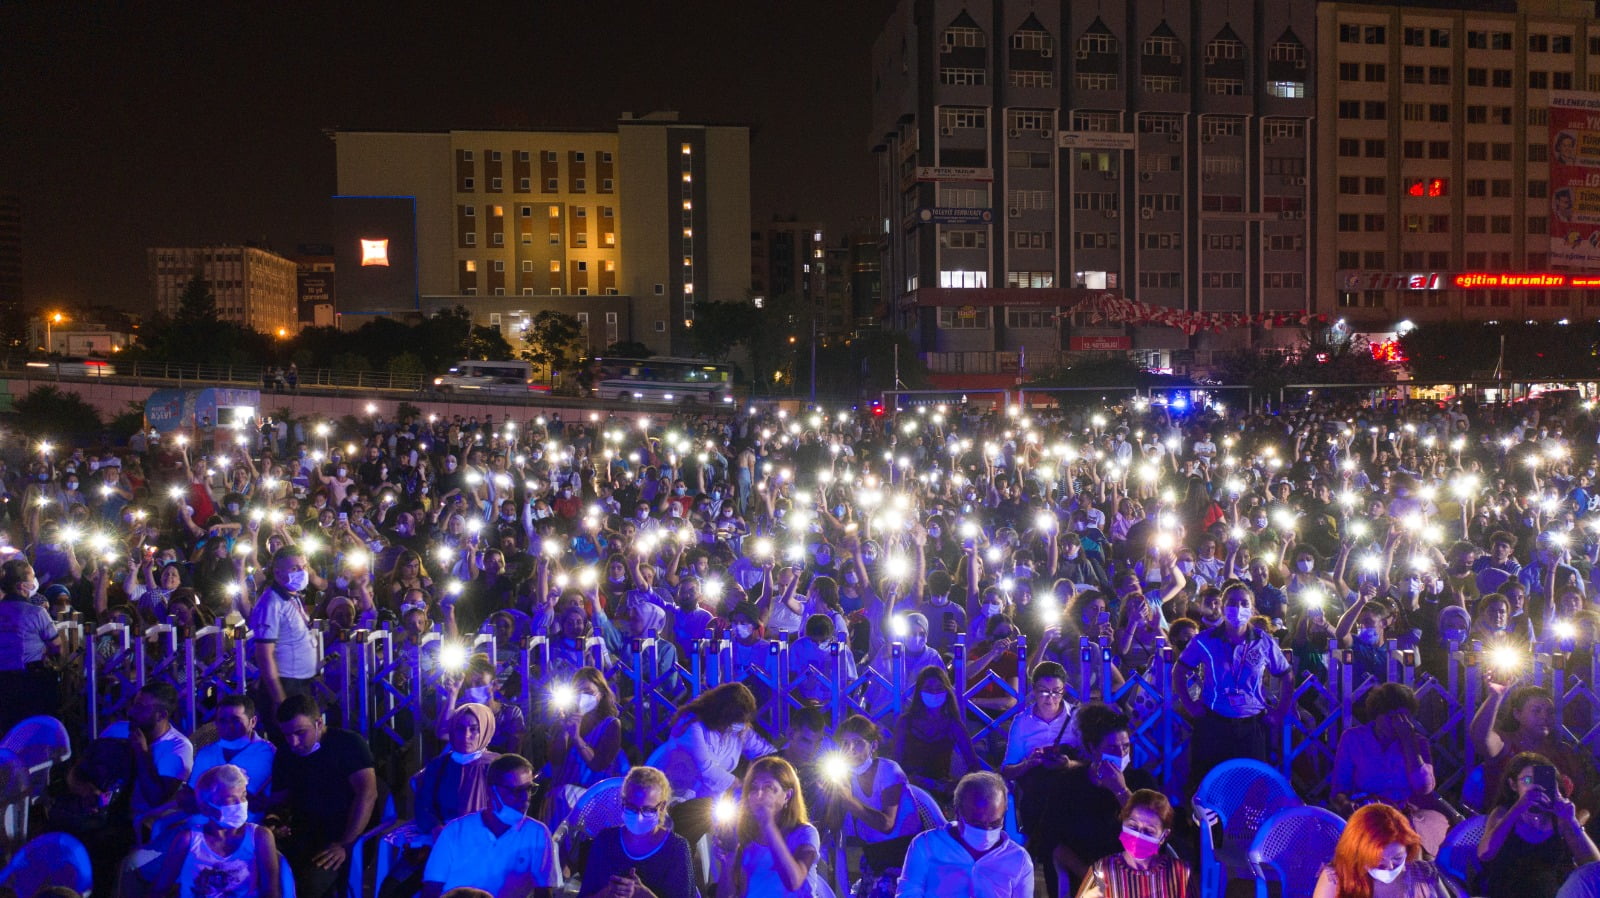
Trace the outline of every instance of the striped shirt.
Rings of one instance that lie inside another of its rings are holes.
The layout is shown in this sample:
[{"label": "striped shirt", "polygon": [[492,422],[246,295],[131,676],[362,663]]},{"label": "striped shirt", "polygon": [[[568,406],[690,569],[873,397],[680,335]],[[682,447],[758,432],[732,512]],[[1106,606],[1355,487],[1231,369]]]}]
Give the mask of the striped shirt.
[{"label": "striped shirt", "polygon": [[1182,861],[1165,852],[1153,857],[1145,870],[1138,870],[1128,864],[1123,854],[1119,852],[1096,861],[1091,867],[1078,894],[1080,898],[1095,896],[1099,898],[1184,898],[1188,893],[1190,871]]}]

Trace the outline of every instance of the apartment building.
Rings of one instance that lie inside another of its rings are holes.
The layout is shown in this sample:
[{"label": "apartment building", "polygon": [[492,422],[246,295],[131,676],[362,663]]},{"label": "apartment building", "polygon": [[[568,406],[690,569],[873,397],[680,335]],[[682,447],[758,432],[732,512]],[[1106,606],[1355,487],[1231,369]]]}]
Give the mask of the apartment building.
[{"label": "apartment building", "polygon": [[1133,349],[1152,365],[1179,369],[1206,362],[1212,350],[1285,337],[1247,325],[1188,333],[1170,326],[1057,315],[1093,296],[1113,296],[1184,313],[1249,316],[1307,312],[1312,304],[1310,235],[1314,163],[1316,16],[1311,0],[1225,4],[1077,4],[1046,0],[904,0],[875,44],[872,73],[873,123],[870,145],[878,157],[883,290],[892,326],[908,333],[935,374],[973,384],[986,377],[1008,384],[1025,356],[1029,370],[1067,362],[1079,351]]},{"label": "apartment building", "polygon": [[1567,96],[1600,101],[1600,23],[1593,0],[1525,0],[1495,4],[1452,3],[1402,6],[1326,1],[1317,7],[1318,111],[1317,178],[1316,308],[1325,315],[1347,318],[1357,330],[1390,330],[1401,320],[1552,320],[1600,314],[1600,290],[1545,288],[1552,278],[1506,276],[1550,271],[1552,240],[1564,227],[1552,227],[1551,104]]},{"label": "apartment building", "polygon": [[289,334],[299,331],[297,265],[293,260],[259,247],[235,245],[151,248],[147,250],[148,273],[156,310],[169,316],[177,313],[182,295],[192,280],[197,277],[206,283],[214,296],[218,318],[269,334]]}]

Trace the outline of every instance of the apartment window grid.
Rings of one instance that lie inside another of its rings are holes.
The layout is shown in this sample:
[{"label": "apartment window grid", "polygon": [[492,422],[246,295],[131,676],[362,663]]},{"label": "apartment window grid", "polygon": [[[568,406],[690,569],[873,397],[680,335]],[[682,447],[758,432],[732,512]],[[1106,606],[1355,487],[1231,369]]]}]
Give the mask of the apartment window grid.
[{"label": "apartment window grid", "polygon": [[1205,52],[1205,58],[1208,63],[1218,60],[1229,60],[1244,59],[1246,54],[1245,45],[1241,41],[1229,38],[1215,39],[1207,45]]},{"label": "apartment window grid", "polygon": [[[1140,245],[1143,250],[1181,249],[1181,234],[1173,232],[1146,232],[1140,234]],[[1226,247],[1209,245],[1212,238],[1219,235],[1208,235],[1208,249],[1237,249],[1237,246],[1230,246]]]},{"label": "apartment window grid", "polygon": [[1054,43],[1052,36],[1048,32],[1032,29],[1024,29],[1011,34],[1011,46],[1013,50],[1037,52],[1048,58],[1053,55]]},{"label": "apartment window grid", "polygon": [[1119,43],[1113,35],[1103,32],[1091,32],[1081,36],[1077,43],[1077,53],[1081,59],[1089,55],[1108,55],[1120,53]]},{"label": "apartment window grid", "polygon": [[1024,133],[1030,132],[1037,133],[1052,129],[1053,125],[1050,111],[1045,110],[1008,110],[1007,115],[1008,128],[1011,132]]},{"label": "apartment window grid", "polygon": [[989,329],[990,309],[986,308],[969,309],[965,310],[951,307],[939,307],[937,315],[937,325],[939,329]]},{"label": "apartment window grid", "polygon": [[943,31],[942,44],[946,51],[956,48],[986,48],[988,42],[985,34],[981,29],[969,26],[953,26]]},{"label": "apartment window grid", "polygon": [[1139,117],[1139,132],[1149,134],[1158,134],[1181,135],[1183,122],[1182,116],[1173,114],[1157,113],[1153,114],[1145,114]]},{"label": "apartment window grid", "polygon": [[1276,41],[1269,48],[1269,61],[1290,62],[1297,63],[1297,67],[1302,68],[1306,67],[1307,56],[1305,47],[1299,43],[1286,41]]},{"label": "apartment window grid", "polygon": [[950,134],[957,130],[983,129],[987,127],[988,110],[980,107],[947,106],[940,109],[938,115],[941,133]]},{"label": "apartment window grid", "polygon": [[1306,95],[1304,82],[1269,81],[1267,85],[1267,91],[1269,96],[1292,99],[1303,99]]},{"label": "apartment window grid", "polygon": [[981,68],[973,68],[942,66],[940,70],[940,79],[942,84],[954,86],[983,86],[986,82],[986,70]]},{"label": "apartment window grid", "polygon": [[1263,125],[1263,136],[1269,141],[1283,139],[1300,139],[1304,137],[1305,127],[1304,121],[1277,118],[1266,120]]},{"label": "apartment window grid", "polygon": [[1245,94],[1245,82],[1241,79],[1207,77],[1205,81],[1206,93],[1213,95],[1228,96],[1241,96]]},{"label": "apartment window grid", "polygon": [[1113,112],[1074,112],[1072,120],[1072,130],[1098,132],[1117,132],[1121,130],[1121,117],[1119,113]]},{"label": "apartment window grid", "polygon": [[1053,72],[1046,70],[1011,70],[1008,77],[1011,86],[1019,88],[1054,88],[1054,81]]},{"label": "apartment window grid", "polygon": [[1007,288],[1034,289],[1051,288],[1054,284],[1054,272],[1040,271],[1007,271]]},{"label": "apartment window grid", "polygon": [[1081,90],[1091,90],[1108,91],[1117,90],[1119,86],[1119,77],[1114,74],[1077,72],[1075,76],[1076,87]]},{"label": "apartment window grid", "polygon": [[1175,76],[1144,75],[1141,80],[1143,88],[1148,93],[1177,93],[1181,91],[1181,80]]}]

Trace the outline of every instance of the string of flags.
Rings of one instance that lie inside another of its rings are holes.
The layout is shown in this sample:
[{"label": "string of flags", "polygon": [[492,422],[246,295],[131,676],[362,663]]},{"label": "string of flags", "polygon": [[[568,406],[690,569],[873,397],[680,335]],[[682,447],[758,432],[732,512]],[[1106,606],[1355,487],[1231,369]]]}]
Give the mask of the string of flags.
[{"label": "string of flags", "polygon": [[1313,322],[1327,322],[1327,315],[1301,311],[1255,313],[1206,312],[1152,305],[1118,296],[1108,292],[1084,300],[1063,315],[1087,314],[1089,323],[1113,322],[1137,325],[1161,325],[1173,327],[1191,336],[1202,330],[1213,331],[1250,326],[1260,326],[1266,329],[1306,326]]}]

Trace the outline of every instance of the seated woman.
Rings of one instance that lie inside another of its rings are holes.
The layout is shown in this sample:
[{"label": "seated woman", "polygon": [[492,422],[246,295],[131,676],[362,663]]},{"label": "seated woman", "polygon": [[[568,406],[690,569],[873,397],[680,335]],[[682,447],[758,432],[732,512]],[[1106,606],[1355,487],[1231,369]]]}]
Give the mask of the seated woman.
[{"label": "seated woman", "polygon": [[181,898],[220,896],[257,896],[275,898],[281,894],[279,855],[272,832],[267,827],[248,822],[247,778],[243,769],[227,764],[209,769],[198,782],[196,807],[205,823],[193,826],[166,854],[152,887],[152,894],[162,894],[176,886]]},{"label": "seated woman", "polygon": [[441,704],[439,735],[446,738],[456,709],[467,703],[474,703],[489,707],[494,719],[494,729],[486,749],[498,753],[523,753],[523,739],[527,732],[526,720],[520,707],[501,700],[496,684],[496,671],[493,663],[486,654],[474,654],[468,661],[459,680],[447,678],[443,681],[445,700]]},{"label": "seated woman", "polygon": [[496,731],[494,715],[486,705],[468,702],[455,707],[447,717],[449,749],[429,761],[414,778],[414,822],[389,838],[402,848],[400,863],[395,866],[381,889],[384,896],[412,895],[421,887],[423,870],[433,843],[448,822],[462,816],[493,807],[488,774],[489,766],[499,755],[487,749]]},{"label": "seated woman", "polygon": [[836,739],[851,768],[842,779],[829,779],[828,829],[856,839],[863,844],[862,869],[864,879],[900,867],[911,839],[920,831],[917,811],[909,791],[907,774],[894,760],[877,756],[882,737],[875,723],[861,715],[851,715],[836,730]]},{"label": "seated woman", "polygon": [[1600,809],[1600,776],[1597,772],[1594,757],[1586,750],[1563,739],[1556,724],[1554,698],[1548,689],[1533,685],[1515,686],[1490,680],[1487,685],[1489,694],[1471,720],[1470,732],[1477,754],[1483,761],[1486,797],[1493,794],[1496,784],[1504,781],[1507,762],[1520,753],[1535,752],[1551,760],[1561,774],[1574,784],[1570,799],[1578,806],[1579,821],[1586,824],[1596,809]]},{"label": "seated woman", "polygon": [[973,747],[970,735],[960,719],[949,679],[943,668],[925,668],[917,675],[913,694],[895,725],[894,757],[899,759],[910,781],[934,795],[942,803],[948,803],[953,797],[955,779],[951,774],[953,755],[959,750],[967,770],[987,769]]},{"label": "seated woman", "polygon": [[546,771],[548,785],[544,808],[538,817],[553,828],[566,818],[567,813],[586,789],[601,780],[620,774],[627,759],[621,753],[622,729],[614,694],[600,672],[591,666],[575,671],[570,683],[574,693],[572,706],[558,707],[552,702],[551,712],[555,719],[549,737],[549,764]]},{"label": "seated woman", "polygon": [[986,618],[983,625],[984,640],[972,648],[964,690],[979,684],[985,677],[985,673],[992,671],[1009,689],[993,682],[986,683],[971,699],[971,703],[991,713],[1002,713],[1015,704],[1014,694],[1018,689],[1020,659],[1016,651],[1018,631],[1008,614],[1001,612]]},{"label": "seated woman", "polygon": [[1505,774],[1498,782],[1498,792],[1476,851],[1482,870],[1473,892],[1491,898],[1553,898],[1569,874],[1578,866],[1600,861],[1600,850],[1583,830],[1575,804],[1563,793],[1572,789],[1572,782],[1562,777],[1549,758],[1532,752],[1520,752],[1504,767]]},{"label": "seated woman", "polygon": [[674,801],[671,810],[675,831],[693,844],[708,832],[713,801],[739,782],[734,772],[740,762],[775,753],[777,749],[751,729],[756,715],[756,697],[742,683],[727,683],[709,690],[679,709],[669,738],[652,753],[647,763],[664,771],[672,784]]},{"label": "seated woman", "polygon": [[1340,739],[1335,756],[1330,808],[1346,817],[1362,804],[1378,801],[1403,810],[1420,838],[1427,855],[1436,855],[1450,824],[1460,816],[1435,793],[1436,784],[1429,740],[1415,720],[1420,705],[1412,688],[1400,683],[1384,683],[1370,690],[1363,703],[1368,723],[1348,729]]},{"label": "seated woman", "polygon": [[741,898],[822,898],[832,893],[816,874],[816,864],[820,857],[821,840],[818,830],[811,824],[795,769],[782,757],[768,756],[753,762],[745,776],[735,824],[736,846],[723,867],[723,880],[717,894]]},{"label": "seated woman", "polygon": [[1319,874],[1312,898],[1449,898],[1453,894],[1445,885],[1436,867],[1422,858],[1421,841],[1398,810],[1382,803],[1360,808],[1351,816],[1336,846],[1332,860]]},{"label": "seated woman", "polygon": [[615,898],[650,895],[660,898],[696,898],[697,894],[692,870],[689,843],[670,829],[667,805],[673,791],[665,774],[653,767],[635,767],[624,777],[621,796],[623,825],[602,830],[591,845],[583,872],[578,898]]},{"label": "seated woman", "polygon": [[1071,813],[1042,814],[1028,834],[1030,851],[1048,851],[1055,865],[1062,895],[1071,892],[1070,883],[1084,879],[1092,862],[1120,851],[1121,811],[1133,792],[1141,789],[1160,790],[1155,777],[1147,771],[1129,766],[1132,754],[1131,724],[1127,715],[1116,708],[1096,702],[1079,707],[1074,717],[1087,763],[1040,771],[1044,775],[1036,777],[1035,797],[1044,808],[1072,809]]},{"label": "seated woman", "polygon": [[1078,898],[1185,898],[1189,894],[1190,870],[1175,854],[1161,850],[1172,829],[1173,810],[1167,798],[1159,792],[1151,790],[1137,790],[1129,797],[1121,812],[1121,852],[1104,857],[1091,865],[1077,894]]}]

